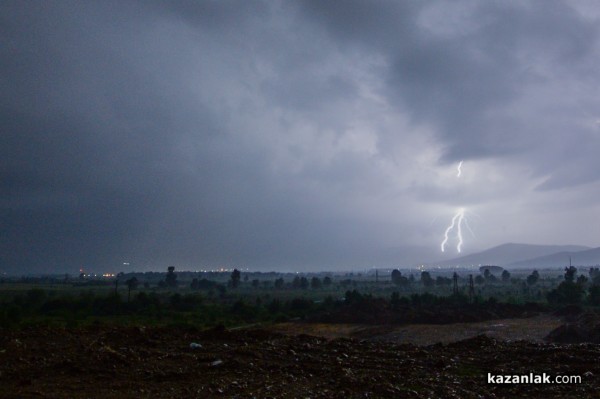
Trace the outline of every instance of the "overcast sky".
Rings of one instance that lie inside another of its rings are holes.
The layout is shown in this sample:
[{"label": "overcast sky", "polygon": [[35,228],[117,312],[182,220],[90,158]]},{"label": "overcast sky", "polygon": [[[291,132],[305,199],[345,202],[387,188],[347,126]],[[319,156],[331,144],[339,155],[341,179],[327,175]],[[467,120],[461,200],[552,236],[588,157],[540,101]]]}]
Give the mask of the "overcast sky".
[{"label": "overcast sky", "polygon": [[[465,208],[472,232],[463,229],[465,254],[508,242],[600,246],[600,5],[594,1],[140,1],[5,1],[0,2],[0,271],[13,273],[78,271],[118,271],[126,261],[136,270],[195,269],[224,265],[274,270],[310,270],[400,265],[439,258],[444,231],[458,208]],[[456,236],[452,231],[444,257],[456,257]],[[458,162],[463,161],[462,174],[457,178]]]}]

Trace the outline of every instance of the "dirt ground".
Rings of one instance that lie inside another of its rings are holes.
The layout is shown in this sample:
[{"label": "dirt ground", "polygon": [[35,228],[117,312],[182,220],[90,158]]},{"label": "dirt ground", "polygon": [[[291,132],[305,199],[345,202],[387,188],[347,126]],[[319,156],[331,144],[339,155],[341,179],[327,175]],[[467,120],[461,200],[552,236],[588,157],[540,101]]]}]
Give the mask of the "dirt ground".
[{"label": "dirt ground", "polygon": [[[506,342],[480,336],[454,343],[419,346],[378,339],[374,340],[342,338],[329,339],[305,335],[284,334],[259,329],[228,331],[221,329],[202,331],[171,328],[115,327],[98,326],[82,329],[29,329],[0,332],[0,398],[436,398],[597,397],[600,390],[600,345],[565,345],[520,341]],[[579,375],[583,380],[580,384],[502,385],[487,383],[487,372],[495,374],[520,374]]]},{"label": "dirt ground", "polygon": [[368,339],[373,340],[420,345],[430,345],[438,343],[450,343],[483,335],[500,340],[508,341],[525,340],[536,342],[542,342],[545,336],[564,323],[561,317],[550,314],[542,314],[534,317],[493,320],[481,322],[445,324],[438,325],[432,324],[414,324],[402,326],[379,326],[352,324],[298,323],[281,323],[273,326],[271,330],[287,334],[296,334],[300,333],[325,337],[331,339],[344,337],[345,338]]}]

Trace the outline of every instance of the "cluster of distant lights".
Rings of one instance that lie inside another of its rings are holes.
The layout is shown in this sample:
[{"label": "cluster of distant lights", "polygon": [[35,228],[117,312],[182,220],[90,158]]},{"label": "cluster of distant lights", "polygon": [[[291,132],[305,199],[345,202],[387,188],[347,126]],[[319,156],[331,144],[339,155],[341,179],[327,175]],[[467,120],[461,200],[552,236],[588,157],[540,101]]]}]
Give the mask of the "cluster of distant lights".
[{"label": "cluster of distant lights", "polygon": [[416,270],[418,272],[432,271],[436,270],[438,271],[459,270],[472,270],[482,266],[481,264],[477,265],[471,264],[473,265],[459,265],[449,266],[423,265],[424,264],[416,266],[414,269],[409,267],[408,270]]},{"label": "cluster of distant lights", "polygon": [[[217,273],[228,272],[232,272],[237,269],[237,270],[242,271],[248,272],[250,270],[247,268],[235,268],[237,267],[232,268],[228,268],[222,267],[224,268],[210,269],[203,269],[192,271],[191,272],[202,273]],[[182,272],[189,272],[191,271],[186,270],[182,270]]]},{"label": "cluster of distant lights", "polygon": [[[229,268],[221,267],[223,268],[209,269],[204,269],[196,270],[193,272],[202,273],[215,273],[232,272],[236,269],[242,271],[248,272],[250,270],[247,268]],[[95,278],[99,277],[110,278],[116,277],[116,273],[105,273],[101,274],[93,273],[85,273],[82,268],[80,270],[81,276],[89,278]],[[183,272],[188,272],[184,270]]]},{"label": "cluster of distant lights", "polygon": [[[206,269],[196,270],[196,272],[201,272],[206,273],[210,272],[214,273],[219,272],[231,272],[236,268],[219,268],[217,269]],[[248,269],[245,269],[245,271],[248,271]],[[238,270],[240,270],[239,268]]]},{"label": "cluster of distant lights", "polygon": [[86,278],[90,278],[94,277],[95,278],[100,277],[109,278],[114,277],[117,275],[113,273],[104,273],[100,275],[95,273],[81,273],[82,277]]}]

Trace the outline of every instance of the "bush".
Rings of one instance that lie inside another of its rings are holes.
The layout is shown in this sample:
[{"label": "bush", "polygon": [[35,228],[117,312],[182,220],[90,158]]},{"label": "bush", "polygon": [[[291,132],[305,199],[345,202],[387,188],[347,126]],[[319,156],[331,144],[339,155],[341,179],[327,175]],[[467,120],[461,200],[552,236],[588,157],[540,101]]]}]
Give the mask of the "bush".
[{"label": "bush", "polygon": [[596,285],[590,287],[589,292],[588,302],[592,305],[595,306],[599,306],[600,304],[600,286]]},{"label": "bush", "polygon": [[547,295],[547,299],[549,303],[554,304],[560,305],[565,304],[578,304],[581,302],[584,291],[581,285],[575,283],[569,280],[565,280],[557,288],[550,291]]}]

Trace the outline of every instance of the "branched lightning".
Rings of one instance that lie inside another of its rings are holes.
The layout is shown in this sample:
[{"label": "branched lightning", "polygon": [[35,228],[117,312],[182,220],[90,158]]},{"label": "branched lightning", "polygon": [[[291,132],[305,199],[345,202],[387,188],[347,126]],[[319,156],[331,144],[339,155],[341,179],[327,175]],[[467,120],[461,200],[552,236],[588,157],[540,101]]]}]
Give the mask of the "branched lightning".
[{"label": "branched lightning", "polygon": [[471,228],[468,222],[468,219],[465,214],[464,221],[465,225],[473,237],[476,237],[475,234]]},{"label": "branched lightning", "polygon": [[450,232],[456,228],[458,241],[457,246],[457,250],[460,254],[463,242],[462,231],[462,225],[465,220],[465,208],[460,208],[457,212],[452,219],[451,223],[445,231],[443,243],[442,241],[441,246],[441,251],[445,253],[445,247],[449,239]]},{"label": "branched lightning", "polygon": [[458,215],[459,213],[459,218],[457,222],[457,232],[458,240],[459,240],[457,244],[457,252],[460,253],[463,242],[462,231],[462,223],[464,219],[464,209],[460,209]]},{"label": "branched lightning", "polygon": [[[465,216],[465,208],[460,208],[455,214],[452,219],[450,225],[446,229],[444,234],[444,238],[441,244],[441,251],[445,253],[445,247],[449,240],[449,236],[452,231],[456,229],[456,236],[458,241],[456,247],[458,253],[460,253],[463,245],[462,227],[464,223],[468,230],[474,235],[469,225]],[[457,178],[461,178],[462,170],[463,161],[461,160],[457,166]]]}]

